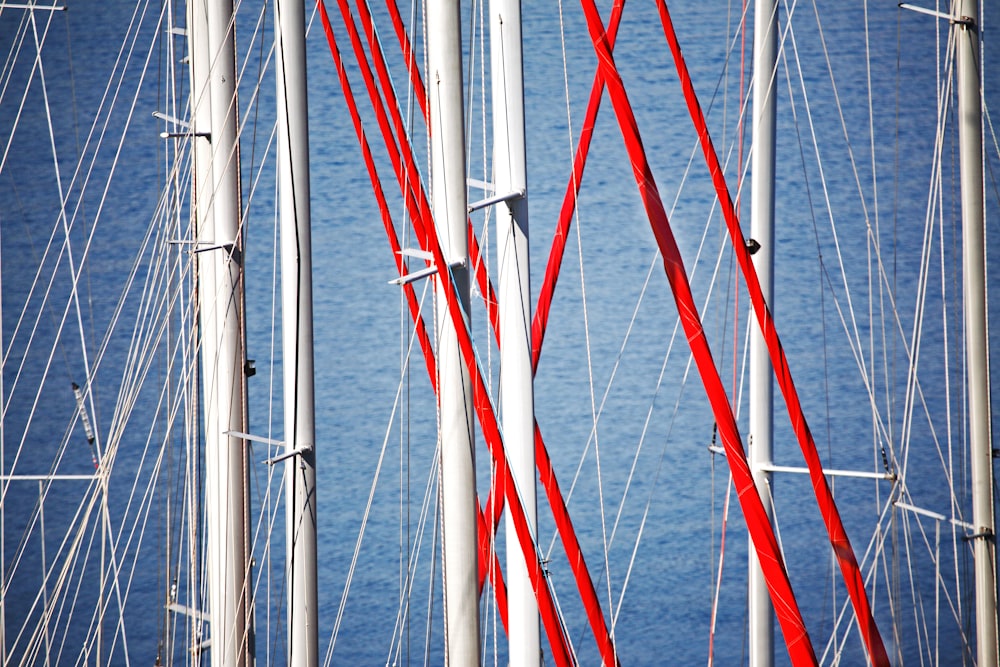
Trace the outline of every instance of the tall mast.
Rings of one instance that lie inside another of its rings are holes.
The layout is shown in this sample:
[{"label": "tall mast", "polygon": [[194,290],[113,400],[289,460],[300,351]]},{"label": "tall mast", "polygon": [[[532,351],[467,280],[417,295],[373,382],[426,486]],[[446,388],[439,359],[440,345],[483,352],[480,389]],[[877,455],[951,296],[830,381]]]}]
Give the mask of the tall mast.
[{"label": "tall mast", "polygon": [[[191,87],[192,194],[191,213],[193,219],[195,248],[206,239],[214,237],[209,205],[212,188],[212,147],[209,134],[211,123],[211,102],[208,90],[210,62],[207,31],[207,18],[203,4],[188,2],[186,8],[188,59]],[[199,599],[202,589],[198,575],[202,570],[199,551],[201,511],[206,505],[200,495],[200,485],[195,483],[202,468],[199,459],[200,451],[197,447],[189,449],[189,490],[188,503],[189,531],[189,560],[191,579],[188,583],[188,600],[192,602]],[[194,297],[196,304],[196,331],[197,335],[196,350],[203,354],[204,348],[200,340],[205,337],[205,327],[210,327],[210,338],[215,339],[214,319],[201,312],[201,297],[209,282],[208,263],[200,261],[200,254],[194,254]],[[197,387],[207,388],[207,383],[203,384],[205,373],[195,371],[192,383],[192,425],[194,441],[206,445],[197,422],[202,393]],[[192,614],[189,619],[192,656],[199,655],[205,629],[203,620]]]},{"label": "tall mast", "polygon": [[958,82],[958,104],[963,235],[963,279],[970,449],[973,500],[974,550],[977,622],[977,664],[981,667],[996,666],[998,662],[995,526],[993,502],[992,455],[990,423],[985,265],[985,221],[984,217],[982,119],[980,87],[980,58],[978,25],[979,13],[978,0],[960,0],[956,38]]},{"label": "tall mast", "polygon": [[[490,0],[490,22],[493,117],[493,175],[495,194],[508,197],[495,209],[499,259],[500,399],[504,443],[516,487],[533,537],[536,530],[536,494],[534,444],[533,380],[531,350],[528,209],[526,194],[526,164],[520,0]],[[538,606],[528,575],[526,559],[517,536],[513,520],[508,511],[505,532],[507,567],[509,665],[517,667],[537,667],[541,662]]]},{"label": "tall mast", "polygon": [[440,486],[443,520],[443,574],[445,585],[446,665],[473,665],[479,662],[477,518],[471,382],[462,359],[454,326],[467,326],[469,322],[452,324],[441,282],[451,275],[466,315],[470,305],[463,90],[459,2],[452,0],[433,0],[427,4],[427,15],[432,186],[432,210],[446,266],[438,267],[436,287],[441,459]]},{"label": "tall mast", "polygon": [[238,435],[246,432],[247,417],[242,285],[242,243],[239,232],[241,213],[237,133],[236,78],[232,0],[204,0],[193,3],[189,21],[196,150],[195,189],[198,232],[198,286],[204,410],[209,614],[211,618],[211,659],[213,667],[252,667],[253,624],[251,615],[248,531],[249,520],[247,451],[245,439]]},{"label": "tall mast", "polygon": [[302,0],[275,0],[278,171],[280,203],[284,428],[287,458],[285,464],[286,512],[286,548],[288,563],[288,665],[315,667],[318,663],[317,598],[316,496],[311,237],[304,8]]},{"label": "tall mast", "polygon": [[[773,299],[775,164],[775,128],[776,124],[775,79],[778,29],[776,0],[756,0],[755,5],[753,82],[751,236],[760,246],[753,258],[763,297],[773,313],[774,307]],[[767,470],[773,462],[773,371],[763,334],[757,326],[752,326],[750,345],[750,367],[749,462],[768,519],[773,522],[772,473]],[[749,664],[753,667],[770,667],[774,662],[774,623],[773,608],[756,553],[751,544],[748,584]]]}]

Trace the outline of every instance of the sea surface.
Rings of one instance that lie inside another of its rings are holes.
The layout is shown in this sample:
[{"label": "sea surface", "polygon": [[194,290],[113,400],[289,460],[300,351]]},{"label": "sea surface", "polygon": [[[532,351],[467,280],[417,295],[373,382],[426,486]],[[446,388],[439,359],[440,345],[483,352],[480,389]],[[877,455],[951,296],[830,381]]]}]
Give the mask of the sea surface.
[{"label": "sea surface", "polygon": [[[183,506],[166,494],[184,490],[184,408],[173,413],[165,395],[193,398],[176,390],[190,317],[177,314],[180,302],[140,300],[142,284],[175,284],[179,300],[190,297],[186,205],[163,194],[189,177],[166,115],[184,118],[187,92],[184,39],[167,29],[185,24],[182,7],[114,1],[95,6],[69,1],[63,13],[0,9],[0,46],[10,54],[0,80],[0,252],[3,475],[2,522],[4,662],[143,664],[182,660],[189,637],[164,609],[167,599],[197,606],[185,593]],[[881,633],[898,663],[972,664],[954,628],[970,625],[969,559],[959,530],[897,510],[874,529],[895,484],[905,486],[904,502],[947,516],[970,511],[967,493],[950,494],[947,478],[967,489],[963,411],[956,114],[949,91],[938,109],[948,35],[933,17],[899,9],[895,3],[817,1],[781,3],[774,313],[807,418],[826,468],[894,473],[897,481],[839,478],[832,482],[849,535],[870,584]],[[746,533],[708,405],[690,354],[610,102],[604,97],[535,380],[535,412],[623,665],[746,664]],[[435,457],[437,404],[395,278],[394,262],[325,37],[315,17],[308,38],[315,327],[320,651],[337,665],[440,664],[444,661]],[[625,9],[614,53],[713,353],[743,433],[747,432],[746,337],[749,303],[653,2],[631,2]],[[258,371],[249,381],[250,432],[281,439],[280,325],[275,266],[273,87],[270,71],[271,10],[245,0],[238,15],[248,351]],[[537,1],[523,6],[532,289],[537,298],[597,63],[579,5]],[[678,1],[668,7],[748,236],[751,122],[745,118],[752,28],[740,31],[741,3]],[[783,472],[774,481],[777,529],[806,626],[825,664],[864,664],[857,630],[828,645],[846,600],[807,476]],[[266,447],[254,445],[251,479],[255,526],[257,661],[284,664],[283,509]],[[463,4],[469,178],[490,180],[488,38],[481,30],[489,7]],[[539,548],[580,665],[601,661],[546,501],[539,489]],[[339,12],[328,7],[397,229],[405,227],[404,209]],[[382,5],[372,7],[425,179],[427,139]],[[89,475],[93,460],[71,387],[90,386],[87,410],[97,428],[96,456],[116,451],[106,499],[83,479],[42,483],[25,475]],[[999,288],[997,145],[990,120],[985,123],[988,285]],[[997,4],[988,2],[982,57],[987,108],[997,107]],[[480,365],[496,390],[499,359],[478,293],[472,315]],[[484,665],[507,662],[502,629],[489,588],[483,595]],[[775,463],[804,466],[782,399],[776,391]],[[471,219],[493,264],[496,242],[492,218],[477,212]],[[481,499],[489,493],[490,456],[481,439],[476,448]],[[26,635],[48,605],[50,629],[25,656]],[[421,9],[400,8],[422,50]],[[417,282],[425,320],[433,322],[434,303]],[[938,163],[934,159],[938,123],[946,125]],[[48,604],[65,571],[73,583]],[[82,520],[76,509],[95,497],[92,516]],[[135,357],[149,335],[158,353]],[[777,664],[789,661],[776,629]],[[103,612],[92,612],[102,587],[108,595]],[[943,552],[938,571],[927,560]]]}]

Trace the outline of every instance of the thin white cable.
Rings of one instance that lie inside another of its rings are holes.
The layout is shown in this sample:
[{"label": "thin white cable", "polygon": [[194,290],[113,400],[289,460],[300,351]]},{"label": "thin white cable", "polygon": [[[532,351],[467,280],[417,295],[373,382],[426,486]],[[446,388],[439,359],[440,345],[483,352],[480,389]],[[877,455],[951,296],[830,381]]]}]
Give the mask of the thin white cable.
[{"label": "thin white cable", "polygon": [[103,355],[103,345],[102,348],[101,352]]},{"label": "thin white cable", "polygon": [[[13,34],[8,52],[3,65],[0,69],[0,105],[4,104],[6,93],[13,77],[16,64],[20,58],[20,54],[27,36],[28,12],[22,12],[19,24]],[[0,15],[4,11],[0,8]]]},{"label": "thin white cable", "polygon": [[[29,12],[36,51],[38,55],[38,72],[45,111],[45,118],[47,126],[57,192],[60,202],[57,218],[62,224],[71,283],[70,299],[74,306],[80,338],[80,350],[85,378],[90,376],[89,365],[82,310],[80,304],[78,286],[80,275],[74,261],[66,210],[68,193],[64,192],[63,187],[51,110],[49,102],[45,71],[41,58],[41,44],[38,34],[35,12]],[[94,406],[91,399],[90,411],[94,413]],[[99,441],[93,444],[99,451],[100,447]]]},{"label": "thin white cable", "polygon": [[[110,187],[110,175],[109,180],[105,187],[101,198],[101,202],[94,223],[92,227],[81,259],[81,263],[85,262],[90,250],[92,240],[97,229],[97,221],[100,215],[100,211],[103,207],[105,201]],[[138,90],[141,89],[145,73],[147,71],[152,51],[147,56],[136,90],[136,93],[132,100],[125,126],[127,129],[134,114],[135,107],[138,96]],[[63,311],[63,315],[57,328],[57,332],[54,340],[58,341],[61,336],[62,330],[69,312],[70,303],[67,304]],[[113,174],[122,150],[124,139],[126,132],[122,131],[117,151],[111,167],[111,174]],[[44,370],[43,377],[47,377],[56,348],[54,345],[49,354]],[[24,436],[16,454],[14,462],[11,469],[16,465],[22,451],[25,437],[27,437],[28,429],[26,425]],[[34,403],[29,413],[28,425],[30,422],[38,405],[40,393],[35,396]],[[130,59],[131,54],[134,49],[139,32],[138,27],[136,29],[129,52],[129,57],[126,62]],[[0,494],[0,500],[5,495],[10,482],[4,485],[3,494]],[[82,197],[78,203],[73,218],[75,220],[76,214],[82,202]],[[91,170],[96,160],[97,152],[95,151],[94,157],[91,163]],[[136,26],[136,14],[133,14],[133,21],[132,26]],[[110,113],[105,123],[105,131],[110,118]],[[123,74],[119,81],[119,88],[124,76]],[[117,100],[117,90],[113,98]],[[49,290],[51,290],[52,281],[51,280]],[[39,310],[39,319],[42,313]],[[121,53],[118,58],[121,60]],[[38,319],[36,317],[36,327]],[[28,354],[25,353],[25,359]],[[13,393],[13,387],[10,392]],[[18,374],[21,373],[19,368]],[[138,7],[136,11],[138,15]],[[53,234],[56,232],[54,228]],[[92,129],[91,134],[94,134]]]},{"label": "thin white cable", "polygon": [[[429,469],[417,521],[417,529],[414,546],[408,557],[406,565],[406,576],[403,593],[401,597],[391,643],[396,645],[395,652],[398,659],[402,647],[411,596],[416,580],[414,574],[417,570],[424,537],[427,525],[432,525],[432,510],[436,511],[435,503],[437,498],[436,489],[438,474],[438,451],[436,447]],[[435,555],[432,547],[429,558],[433,559]],[[392,647],[389,654],[393,653]]]},{"label": "thin white cable", "polygon": [[[392,407],[376,465],[365,508],[362,514],[357,538],[355,542],[355,547],[346,577],[344,586],[331,634],[327,652],[326,663],[330,663],[339,633],[347,601],[360,553],[362,543],[373,504],[378,480],[380,476],[389,441],[393,431],[393,423],[401,402],[406,381],[406,368],[404,367],[400,374]],[[415,329],[410,338],[407,360],[410,358],[416,337]],[[428,280],[420,302],[421,306],[417,313],[420,314],[427,295],[427,285],[432,284]]]},{"label": "thin white cable", "polygon": [[[11,147],[29,95],[30,85],[41,63],[41,53],[38,49],[33,57],[32,66],[19,103],[18,109],[14,117],[12,127],[0,161],[0,173],[4,171]],[[23,46],[23,42],[27,36],[27,25],[30,20],[26,17],[24,21],[24,33],[21,40],[18,44],[18,54]],[[54,12],[50,11],[41,43],[44,44],[48,29],[53,19]],[[6,94],[6,81],[2,92]],[[33,18],[34,12],[28,12]]]},{"label": "thin white cable", "polygon": [[[860,350],[860,339],[855,325],[851,334],[852,327],[844,313],[845,308],[841,306],[839,298],[832,288],[832,282],[826,274],[825,265],[821,260],[821,268],[824,278],[830,285],[834,306],[837,312],[856,362],[860,371],[859,375],[865,383],[872,410],[877,412],[878,408],[872,397],[874,396],[872,388],[869,383],[869,377],[863,355]],[[832,210],[821,161],[818,150],[818,144],[807,95],[805,91],[804,78],[793,33],[789,28],[788,36],[794,55],[808,121],[808,126],[811,132],[812,144],[816,151],[816,157],[828,213],[832,216]],[[794,127],[800,127],[794,102],[791,105]],[[882,418],[878,422],[884,438],[888,442],[888,432]],[[790,76],[789,79],[789,94],[794,99]],[[848,291],[848,312],[853,312]],[[841,261],[840,265],[843,276],[844,267]],[[782,50],[782,58],[785,59],[785,50]],[[853,315],[849,318],[853,321]]]},{"label": "thin white cable", "polygon": [[[109,104],[109,94],[112,99],[110,104],[112,108],[124,80],[124,71],[130,59],[139,31],[137,24],[137,18],[139,14],[139,3],[133,13],[125,37],[134,33],[131,46],[126,55],[126,45],[130,41],[127,39],[123,42],[111,72],[119,72],[117,87],[114,86],[115,80],[114,74],[109,78],[88,136],[79,155],[85,156],[90,148],[91,143],[100,124],[100,118],[104,117],[104,124],[97,140],[97,146],[93,151],[89,167],[84,175],[84,179],[73,215],[71,220],[75,220],[83,201],[83,196],[96,164],[103,138],[108,129],[111,117],[110,107],[106,112],[105,107]],[[53,226],[49,243],[36,271],[35,278],[30,289],[25,304],[29,303],[45,266],[45,259],[58,231],[58,226]],[[81,156],[67,190],[72,192],[84,166],[84,161]],[[11,337],[12,346],[23,319],[24,313],[21,314]],[[3,356],[3,362],[6,367],[11,348],[7,349]],[[50,286],[55,277],[54,269],[50,275]],[[42,306],[37,317],[41,318]],[[57,267],[60,260],[56,260]],[[19,376],[22,369],[18,369]],[[124,137],[125,131],[120,135]],[[74,225],[71,221],[70,228]],[[35,326],[37,329],[37,318]],[[110,92],[115,88],[114,93]],[[94,231],[92,228],[91,237]],[[12,388],[10,393],[14,393]]]}]

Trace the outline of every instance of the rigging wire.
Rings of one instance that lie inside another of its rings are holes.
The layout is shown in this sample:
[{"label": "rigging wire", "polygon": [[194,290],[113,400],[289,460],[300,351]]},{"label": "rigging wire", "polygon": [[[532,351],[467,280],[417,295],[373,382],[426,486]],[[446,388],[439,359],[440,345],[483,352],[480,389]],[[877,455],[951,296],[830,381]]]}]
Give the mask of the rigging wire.
[{"label": "rigging wire", "polygon": [[[914,389],[915,395],[923,402],[923,392],[920,386],[919,379],[918,381],[914,375],[913,384],[909,385]],[[932,194],[931,202],[940,201],[943,189],[941,187],[938,187],[932,190],[932,192],[937,194]],[[942,279],[945,273],[944,268],[944,250],[943,246],[939,245],[939,253],[941,261],[941,265]],[[952,513],[957,510],[958,505],[953,495],[950,505]],[[902,333],[900,326],[899,314],[895,312],[895,308],[893,308],[894,317],[896,318],[896,326],[900,329],[900,333]],[[939,203],[935,207],[938,212],[936,218],[937,216],[939,221],[938,223],[940,226],[940,215],[942,211],[943,207]],[[942,459],[943,466],[947,471],[947,466],[944,462],[944,457],[939,447],[938,449],[939,455]],[[924,402],[924,410],[926,415],[930,418],[930,412],[928,408]],[[948,376],[950,376],[950,373],[945,373],[945,382],[948,383]],[[905,444],[909,439],[908,435],[901,440]],[[944,288],[944,283],[942,283],[942,293],[945,294],[948,292]],[[942,227],[938,235],[943,239],[943,229]],[[940,169],[935,167],[935,173],[940,174]],[[947,349],[945,350],[946,368],[947,366]],[[870,378],[874,375],[866,374],[865,376]],[[918,337],[913,339],[918,342],[919,338]],[[950,417],[945,421],[950,423]],[[935,557],[934,559],[935,563],[939,560]],[[946,387],[946,395],[949,393]],[[945,594],[948,595],[946,588],[945,590]],[[911,345],[915,345],[918,343],[912,343]],[[950,399],[946,402],[950,404]],[[908,451],[908,448],[903,451],[905,452]],[[949,487],[953,486],[949,482]],[[956,588],[956,592],[961,589]],[[914,346],[910,349],[916,349]],[[906,420],[906,423],[909,423],[909,420]],[[877,255],[877,257],[881,257],[881,255]],[[881,258],[877,261],[881,262]],[[890,291],[890,299],[892,293]],[[947,348],[947,344],[945,344],[945,348]],[[957,581],[957,575],[956,577],[956,583]],[[934,422],[929,422],[932,424]],[[947,439],[950,441],[950,438]],[[937,622],[934,624],[937,625]],[[884,276],[884,269],[883,274]],[[957,566],[957,560],[956,563]]]},{"label": "rigging wire", "polygon": [[[610,549],[610,545],[613,541],[615,537],[615,532],[617,528],[617,517],[614,524],[611,529],[610,536],[607,541]],[[595,389],[592,388],[592,404],[593,402],[594,393]],[[595,429],[596,427],[596,418],[595,416]],[[624,495],[622,501],[624,504]],[[624,589],[621,594],[624,595]],[[578,228],[578,236],[579,234],[579,226]],[[619,516],[621,511],[619,508]],[[619,610],[620,608],[620,602],[619,604]],[[604,504],[602,501],[602,506]],[[408,363],[406,366],[408,367]],[[412,341],[411,344],[412,346]],[[645,436],[645,431],[644,434]],[[436,526],[435,529],[436,531]]]},{"label": "rigging wire", "polygon": [[[121,567],[116,564],[117,556],[116,558],[115,554],[119,548],[117,546],[112,549],[110,565],[111,569],[108,575],[101,575],[103,580],[106,576],[115,591],[118,591],[115,596],[118,601],[118,622],[117,624],[120,629],[122,628],[123,616],[122,607],[125,597],[121,594],[121,589],[118,584]],[[101,493],[103,498],[102,505],[102,513],[104,517],[101,523],[103,527],[102,534],[107,535],[109,539],[113,539],[116,545],[121,537],[115,538],[112,537],[112,528],[109,521],[110,519],[107,513],[108,506],[106,492],[102,491]],[[95,370],[99,363],[101,357],[102,359],[105,346],[103,343],[95,361]],[[113,452],[109,452],[109,458],[107,461],[107,468],[109,473],[113,458]],[[119,640],[116,636],[112,641],[110,650],[113,651],[116,644]],[[127,640],[122,635],[120,641],[125,642]],[[130,535],[135,535],[135,528],[133,528]],[[132,539],[131,536],[126,544],[130,544]],[[68,573],[69,571],[64,569],[63,572]],[[145,514],[148,518],[148,509]],[[129,547],[126,545],[125,550],[127,551]],[[75,560],[75,558],[67,562],[71,562]],[[129,580],[131,580],[131,573],[129,576]],[[102,537],[102,544],[105,543]],[[126,288],[126,295],[128,291],[128,288]],[[81,525],[86,525],[86,521]],[[113,322],[111,331],[114,327]],[[112,430],[114,431],[115,427],[113,426]],[[132,571],[134,574],[134,566]],[[126,591],[125,595],[127,595],[127,587]],[[124,403],[127,404],[128,400]],[[93,494],[91,497],[95,497]]]},{"label": "rigging wire", "polygon": [[[407,370],[414,343],[417,338],[415,332],[410,338],[406,358],[406,367],[400,372],[394,399],[385,434],[373,475],[367,501],[362,516],[353,554],[330,637],[325,663],[330,664],[342,622],[347,600],[356,569],[361,547],[373,505],[375,493],[388,446],[394,427],[395,417],[400,407],[406,385]],[[434,496],[430,491],[433,485],[429,480],[425,496]],[[421,300],[422,305],[428,293],[425,284],[425,292]],[[405,607],[405,595],[400,603],[400,607]],[[436,471],[432,469],[431,478],[436,477]],[[397,629],[402,622],[397,618]]]},{"label": "rigging wire", "polygon": [[[14,386],[11,387],[9,391],[9,395],[12,396],[17,383],[17,378],[19,378],[26,362],[27,357],[27,353],[25,353],[22,358],[21,363],[16,374]],[[93,238],[96,226],[96,221],[94,227],[91,228],[91,232],[88,238],[81,261],[85,262],[89,252],[91,241]],[[19,458],[23,444],[24,439],[22,436],[22,442],[19,446],[14,461],[11,465],[11,470],[13,470]],[[137,13],[136,15],[134,12],[132,22],[129,29],[130,33],[134,28],[136,37],[138,36],[138,30],[136,22]],[[108,90],[110,90],[111,83],[114,79],[109,79],[109,88],[105,90],[105,95],[101,103],[101,108],[104,109],[104,102],[107,100]],[[100,119],[100,115],[99,113],[89,136],[88,137],[88,144],[94,132],[94,128],[97,127]],[[116,69],[122,61],[122,54],[125,48],[124,43],[121,51],[119,52],[118,59],[116,62]],[[51,291],[55,276],[54,272],[52,277],[50,280],[48,289],[46,293],[46,300],[48,297],[48,293]],[[73,182],[75,182],[80,169],[82,166],[82,160],[77,167],[77,171],[74,173]],[[57,340],[61,337],[62,325],[61,323],[57,329],[56,340]],[[41,263],[35,277],[36,283],[42,269]],[[9,482],[4,485],[3,496],[5,496],[9,487]],[[4,414],[5,414],[10,404],[10,398],[3,409]],[[11,347],[16,336],[17,327],[15,327],[15,332],[11,338]],[[58,227],[54,227],[50,241],[54,238]],[[63,317],[63,321],[64,321],[68,313],[69,304],[64,312]],[[37,329],[37,324],[38,320],[41,316],[41,308],[36,319],[35,329]],[[96,160],[96,151],[95,156],[92,160],[90,169],[93,169],[94,163]],[[80,205],[78,202],[77,208],[74,212],[73,219],[76,220],[76,210],[79,210]],[[24,310],[19,318],[18,327],[20,323],[26,310]],[[110,119],[110,113],[105,121],[105,129]],[[31,341],[34,337],[34,329],[32,335],[28,342],[29,349]],[[112,174],[117,161],[117,160],[114,160],[112,166]],[[9,356],[11,348],[9,347],[4,359]],[[35,403],[37,407],[38,397],[36,394]],[[107,189],[106,187],[103,196],[107,196]],[[121,146],[121,142],[119,145],[118,150],[120,155]],[[122,79],[119,77],[119,87],[120,87]],[[25,428],[25,438],[27,434],[27,425]],[[134,99],[133,101],[133,110],[134,108]],[[51,362],[51,353],[49,358]],[[30,425],[30,416],[28,422]],[[138,5],[136,11],[138,13]],[[122,67],[122,71],[124,71],[124,67]],[[117,93],[116,91],[115,97],[117,97]],[[49,367],[47,363],[46,368]]]}]

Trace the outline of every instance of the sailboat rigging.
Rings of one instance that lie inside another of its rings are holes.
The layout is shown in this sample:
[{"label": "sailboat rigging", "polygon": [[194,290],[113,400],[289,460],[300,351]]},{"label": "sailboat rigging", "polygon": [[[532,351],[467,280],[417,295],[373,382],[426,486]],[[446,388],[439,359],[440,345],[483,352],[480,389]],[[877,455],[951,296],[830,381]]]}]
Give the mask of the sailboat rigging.
[{"label": "sailboat rigging", "polygon": [[0,660],[5,664],[477,664],[896,664],[998,664],[989,298],[1000,273],[991,251],[1000,153],[990,114],[996,56],[985,37],[997,8],[959,0],[947,8],[765,0],[754,3],[476,3],[258,0],[109,4],[106,18],[62,4],[1,3],[0,153]]}]

